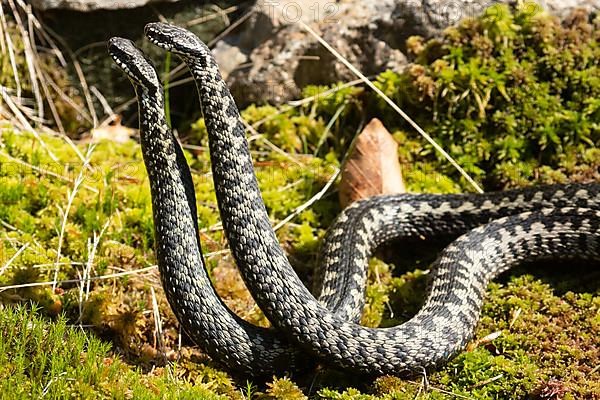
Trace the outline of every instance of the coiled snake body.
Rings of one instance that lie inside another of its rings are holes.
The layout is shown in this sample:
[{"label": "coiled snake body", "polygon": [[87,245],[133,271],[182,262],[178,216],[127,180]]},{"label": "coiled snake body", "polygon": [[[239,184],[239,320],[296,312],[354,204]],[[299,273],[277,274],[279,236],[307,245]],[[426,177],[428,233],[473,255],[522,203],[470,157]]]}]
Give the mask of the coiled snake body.
[{"label": "coiled snake body", "polygon": [[[195,201],[190,173],[177,142],[164,121],[162,90],[154,70],[139,51],[124,39],[112,39],[109,48],[112,57],[128,75],[136,88],[139,102],[143,153],[151,184],[158,262],[167,298],[185,331],[213,357],[234,368],[255,374],[275,372],[308,364],[308,360],[298,348],[307,349],[321,360],[355,372],[402,374],[443,362],[464,347],[474,330],[488,282],[502,272],[521,262],[545,259],[600,259],[600,188],[598,184],[550,186],[480,195],[415,195],[379,196],[359,202],[344,210],[326,236],[315,292],[318,300],[306,289],[291,267],[273,231],[259,191],[238,110],[208,48],[195,36],[186,30],[165,24],[153,23],[146,26],[146,34],[153,43],[177,54],[187,63],[197,84],[209,137],[213,174],[221,218],[232,252],[248,287],[256,301],[277,331],[258,328],[245,322],[229,311],[215,293],[204,269],[197,231]],[[444,250],[433,266],[429,293],[421,310],[408,322],[392,328],[367,329],[355,323],[363,305],[366,263],[379,244],[398,238],[441,236],[461,236]]]}]

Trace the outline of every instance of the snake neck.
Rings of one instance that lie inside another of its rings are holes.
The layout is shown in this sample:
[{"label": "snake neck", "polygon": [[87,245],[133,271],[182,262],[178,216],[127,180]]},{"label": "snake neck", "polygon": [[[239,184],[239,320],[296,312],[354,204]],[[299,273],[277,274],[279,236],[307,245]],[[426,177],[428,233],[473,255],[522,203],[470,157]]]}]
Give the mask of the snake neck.
[{"label": "snake neck", "polygon": [[[253,372],[256,364],[259,371],[282,371],[304,366],[306,360],[286,343],[265,329],[247,323],[228,310],[216,294],[207,274],[203,259],[199,240],[194,191],[190,172],[179,144],[167,125],[163,109],[163,96],[161,92],[153,92],[143,88],[136,88],[139,107],[142,152],[150,181],[156,244],[156,253],[161,280],[167,298],[183,329],[206,351],[217,359],[237,369]],[[233,340],[230,346],[220,347],[228,340],[228,334]],[[216,332],[212,327],[211,322],[222,324]]]},{"label": "snake neck", "polygon": [[[315,300],[310,292],[293,272],[288,272],[292,269],[273,229],[257,181],[243,123],[233,98],[226,84],[221,77],[216,63],[208,51],[205,55],[186,60],[197,83],[209,138],[209,142],[216,196],[224,232],[227,238],[233,256],[245,282],[251,286],[257,270],[264,268],[260,274],[263,282],[268,282],[272,279],[291,282],[289,289],[296,290],[305,301]],[[270,313],[270,319],[276,320],[271,291],[261,289],[252,293],[260,308]]]},{"label": "snake neck", "polygon": [[[194,231],[195,243],[190,244],[198,254],[197,261],[202,262],[200,255],[200,246],[198,232],[196,202],[191,174],[183,152],[175,137],[168,126],[164,112],[164,97],[162,91],[158,90],[154,91],[143,87],[136,87],[140,119],[141,145],[144,162],[146,167],[150,184],[155,231],[157,258],[161,269],[170,268],[174,265],[187,264],[189,259],[186,254],[172,253],[167,250],[187,242]],[[180,224],[186,229],[174,229],[174,217],[178,219]],[[178,261],[177,256],[183,258]],[[176,209],[171,209],[175,205]]]},{"label": "snake neck", "polygon": [[[252,213],[255,220],[261,225],[265,232],[272,232],[269,218],[259,188],[245,134],[245,128],[234,99],[220,73],[219,67],[207,48],[206,53],[200,56],[183,58],[188,65],[197,84],[203,113],[208,134],[213,176],[215,182],[220,182],[214,187],[225,233],[230,243],[235,243],[234,236],[239,227],[248,223],[246,214]],[[270,241],[278,245],[274,232],[268,236]],[[238,263],[245,261],[234,255]]]},{"label": "snake neck", "polygon": [[[136,85],[135,90],[138,102],[138,106],[140,119],[140,128],[142,149],[144,158],[151,155],[148,150],[157,148],[157,145],[164,147],[160,151],[161,154],[170,153],[174,153],[170,139],[173,134],[169,131],[164,110],[164,95],[162,90],[154,90],[142,86]],[[148,173],[154,171],[151,167]]]},{"label": "snake neck", "polygon": [[218,65],[207,48],[205,55],[192,58],[184,56],[184,60],[189,67],[196,81],[200,97],[201,106],[210,140],[209,143],[221,144],[226,143],[234,146],[241,138],[245,144],[245,129],[233,97],[231,94],[227,85],[221,76]]}]

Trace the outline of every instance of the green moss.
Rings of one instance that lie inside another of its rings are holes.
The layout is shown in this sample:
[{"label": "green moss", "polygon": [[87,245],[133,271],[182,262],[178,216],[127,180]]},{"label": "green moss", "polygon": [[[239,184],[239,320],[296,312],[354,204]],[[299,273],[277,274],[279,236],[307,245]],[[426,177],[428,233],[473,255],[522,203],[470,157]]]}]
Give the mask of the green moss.
[{"label": "green moss", "polygon": [[109,345],[72,327],[68,327],[64,318],[59,318],[51,323],[41,318],[34,309],[2,307],[0,314],[0,387],[5,399],[18,399],[28,397],[121,399],[131,398],[154,399],[172,398],[215,399],[225,398],[200,385],[194,385],[189,381],[177,376],[177,366],[150,374],[142,374],[140,370],[128,366],[109,355]]},{"label": "green moss", "polygon": [[[506,5],[497,5],[488,9],[482,18],[463,20],[458,26],[447,29],[442,37],[425,42],[415,38],[408,41],[415,54],[415,63],[402,73],[386,72],[378,78],[378,86],[401,105],[415,119],[470,173],[491,189],[521,185],[531,182],[563,182],[572,176],[565,161],[570,159],[594,172],[598,167],[598,159],[585,161],[581,154],[598,146],[600,135],[597,99],[600,94],[599,70],[596,61],[600,53],[598,45],[598,20],[578,11],[562,25],[557,19],[543,14],[531,13],[527,5],[512,12]],[[435,169],[457,180],[458,176],[427,144],[418,154],[431,162]],[[386,120],[393,126],[396,115],[389,115]]]},{"label": "green moss", "polygon": [[[563,23],[556,18],[531,10],[532,4],[525,4],[513,11],[505,5],[492,6],[480,18],[464,20],[455,27],[448,28],[441,37],[425,41],[420,38],[410,38],[407,45],[414,62],[401,73],[388,71],[378,75],[376,84],[415,120],[470,174],[488,190],[545,182],[564,182],[568,180],[587,180],[596,175],[600,164],[597,151],[600,140],[600,73],[596,60],[600,57],[599,36],[600,20],[579,10]],[[358,87],[344,88],[333,92],[327,87],[308,87],[304,96],[317,99],[297,107],[250,107],[242,113],[261,135],[287,152],[323,155],[331,153],[340,161],[352,138],[365,122],[365,114],[381,118],[400,144],[400,155],[408,188],[417,191],[454,192],[470,188],[455,169],[377,96]],[[257,139],[256,149],[271,150]]]},{"label": "green moss", "polygon": [[289,378],[286,377],[282,378],[274,378],[272,382],[267,383],[267,388],[264,394],[258,397],[261,399],[278,400],[307,400],[308,398]]}]

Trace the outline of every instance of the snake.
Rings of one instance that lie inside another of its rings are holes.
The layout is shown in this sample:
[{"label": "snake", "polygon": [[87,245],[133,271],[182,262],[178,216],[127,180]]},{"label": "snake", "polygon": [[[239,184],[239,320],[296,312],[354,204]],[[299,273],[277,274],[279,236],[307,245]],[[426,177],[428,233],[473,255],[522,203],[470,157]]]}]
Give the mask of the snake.
[{"label": "snake", "polygon": [[198,232],[196,199],[191,172],[180,144],[167,124],[164,109],[164,91],[154,67],[131,40],[113,36],[108,42],[108,51],[114,62],[126,75],[133,85],[136,95],[140,118],[140,139],[143,159],[149,179],[153,214],[156,257],[162,284],[167,299],[179,323],[188,336],[214,359],[233,370],[253,375],[279,373],[286,371],[306,368],[310,363],[300,350],[287,341],[285,337],[271,330],[253,325],[240,318],[222,302],[211,283],[203,256]]},{"label": "snake", "polygon": [[[171,307],[186,332],[212,356],[230,366],[255,374],[271,369],[273,360],[293,365],[294,358],[287,355],[308,352],[320,361],[352,372],[400,375],[440,364],[459,352],[472,336],[489,281],[521,262],[550,259],[599,259],[600,188],[598,184],[551,185],[493,193],[452,195],[408,194],[374,197],[357,202],[342,212],[326,234],[314,296],[295,274],[277,240],[261,197],[239,112],[208,46],[190,32],[169,24],[153,23],[146,26],[145,32],[151,42],[180,56],[189,67],[196,82],[208,133],[213,176],[223,227],[233,255],[245,282],[257,303],[277,330],[272,333],[247,324],[228,310],[211,287],[203,264],[192,202],[193,188],[181,170],[187,168],[164,121],[160,88],[155,71],[151,81],[134,76],[147,68],[131,65],[145,62],[143,57],[124,57],[113,49],[113,58],[133,79],[140,106],[140,129],[142,133],[142,150],[151,186],[157,257],[163,285]],[[365,328],[356,323],[364,301],[365,265],[379,245],[398,238],[430,238],[447,235],[458,237],[440,255],[433,265],[427,297],[420,311],[406,323],[390,328]],[[152,87],[153,98],[150,102],[144,85]],[[242,355],[234,354],[240,347],[250,348]]]},{"label": "snake", "polygon": [[[209,279],[203,257],[198,233],[196,199],[191,172],[180,145],[167,123],[164,111],[164,90],[159,81],[154,66],[135,45],[132,41],[114,36],[108,42],[108,51],[116,65],[125,73],[132,83],[136,93],[140,118],[141,148],[150,183],[158,265],[163,287],[167,298],[185,332],[214,358],[234,370],[259,375],[306,369],[311,363],[303,353],[271,329],[264,329],[245,322],[230,311],[217,295]],[[348,312],[343,318],[360,317],[360,309],[340,307],[341,312]]]}]

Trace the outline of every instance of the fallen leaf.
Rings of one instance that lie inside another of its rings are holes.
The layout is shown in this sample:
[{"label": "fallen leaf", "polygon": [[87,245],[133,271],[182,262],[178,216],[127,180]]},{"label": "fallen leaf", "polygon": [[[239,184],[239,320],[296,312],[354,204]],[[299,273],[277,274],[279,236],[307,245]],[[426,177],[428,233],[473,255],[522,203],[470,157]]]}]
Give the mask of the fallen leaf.
[{"label": "fallen leaf", "polygon": [[87,141],[95,143],[99,142],[103,140],[107,140],[118,143],[125,143],[135,134],[136,130],[125,126],[121,124],[121,117],[115,117],[114,121],[109,125],[100,126],[100,127],[92,129],[87,137]]},{"label": "fallen leaf", "polygon": [[339,192],[340,202],[343,208],[358,200],[382,194],[406,193],[397,152],[398,145],[389,132],[376,117],[369,123],[359,135],[352,151],[343,168]]}]

